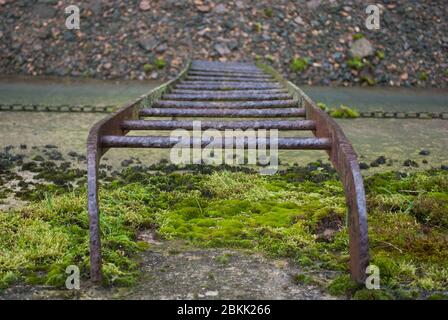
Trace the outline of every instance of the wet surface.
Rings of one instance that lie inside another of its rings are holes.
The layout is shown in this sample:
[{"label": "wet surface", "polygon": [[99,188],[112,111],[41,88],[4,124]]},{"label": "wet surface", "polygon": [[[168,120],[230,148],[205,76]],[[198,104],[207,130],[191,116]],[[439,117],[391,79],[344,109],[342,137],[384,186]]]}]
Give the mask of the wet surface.
[{"label": "wet surface", "polygon": [[[81,283],[81,290],[72,290],[58,289],[42,286],[16,286],[6,290],[0,295],[0,299],[120,299],[142,300],[153,299],[161,300],[170,299],[204,300],[219,299],[267,300],[274,299],[305,300],[336,299],[326,293],[323,288],[318,285],[329,277],[335,277],[335,272],[305,273],[293,263],[286,260],[280,260],[268,259],[260,255],[237,250],[215,249],[200,249],[188,247],[176,241],[169,242],[152,242],[151,248],[140,255],[140,262],[142,266],[142,276],[138,283],[133,288],[123,288],[101,289],[93,287],[90,283]],[[314,284],[299,283],[295,280],[298,275],[304,275],[313,278]]]},{"label": "wet surface", "polygon": [[386,88],[377,87],[373,88],[343,87],[317,87],[301,86],[304,92],[312,98],[316,102],[322,102],[326,104],[330,107],[336,107],[343,104],[360,111],[386,111],[415,112],[419,111],[432,112],[448,112],[448,90],[444,89]]},{"label": "wet surface", "polygon": [[[337,120],[352,143],[356,151],[360,157],[359,161],[369,164],[381,156],[395,160],[387,165],[369,169],[369,173],[385,169],[410,169],[402,166],[405,160],[410,159],[418,163],[419,168],[439,167],[443,164],[448,166],[448,121],[443,120],[362,119],[346,120]],[[85,113],[56,113],[34,112],[0,112],[0,146],[27,144],[29,148],[22,153],[34,153],[30,146],[42,146],[48,144],[53,144],[59,147],[62,152],[66,153],[72,151],[85,154],[88,130],[95,122],[103,118],[105,114]],[[122,161],[132,156],[138,158],[147,165],[159,162],[162,159],[169,159],[170,153],[169,149],[112,149],[105,155],[109,160],[109,164],[118,167]],[[319,159],[324,160],[328,159],[324,151],[306,151],[302,150],[290,151],[283,150],[279,152],[281,162],[292,164],[297,163],[302,165]],[[284,135],[288,136],[309,136],[309,133],[291,131]],[[423,150],[429,151],[429,155],[423,156],[418,154]],[[153,131],[152,133],[166,135],[170,132]],[[131,134],[147,134],[141,132]],[[424,165],[423,160],[429,162]]]},{"label": "wet surface", "polygon": [[105,105],[119,106],[133,100],[142,95],[147,93],[153,88],[160,84],[160,82],[152,81],[115,81],[111,80],[105,81],[102,80],[59,78],[7,77],[0,77],[0,90],[1,104],[30,104],[53,105],[90,105],[107,106]]}]

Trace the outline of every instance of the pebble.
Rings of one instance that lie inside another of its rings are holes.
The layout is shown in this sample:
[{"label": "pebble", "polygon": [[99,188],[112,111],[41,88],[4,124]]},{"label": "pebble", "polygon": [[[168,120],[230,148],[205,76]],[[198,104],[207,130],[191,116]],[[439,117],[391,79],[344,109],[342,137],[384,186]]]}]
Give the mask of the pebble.
[{"label": "pebble", "polygon": [[[267,5],[263,2],[202,0],[184,1],[168,0],[160,1],[140,0],[131,5],[121,5],[113,1],[88,0],[83,7],[80,32],[64,29],[63,1],[10,1],[0,0],[4,2],[2,9],[7,12],[0,34],[0,56],[14,56],[14,63],[0,62],[0,73],[5,74],[60,76],[92,76],[97,78],[148,79],[141,68],[155,57],[163,57],[167,66],[151,76],[164,81],[177,74],[191,53],[190,44],[195,44],[194,58],[203,59],[250,60],[256,56],[271,57],[268,62],[295,83],[338,85],[367,85],[358,70],[352,71],[347,62],[352,55],[364,59],[363,63],[370,65],[368,77],[371,83],[398,86],[448,87],[445,74],[448,62],[446,53],[448,20],[440,18],[440,13],[445,11],[444,2],[435,2],[430,5],[420,1],[411,2],[404,0],[393,1],[394,14],[382,14],[381,29],[377,32],[370,32],[364,28],[365,14],[356,14],[365,11],[365,3],[356,1],[344,2],[313,0],[300,2],[282,1]],[[306,73],[293,73],[290,68],[292,58],[298,56],[313,61]],[[428,81],[418,80],[420,72],[425,72],[430,76]],[[275,9],[275,15],[267,18],[264,9]],[[66,59],[74,52],[83,59]],[[353,40],[354,34],[361,34],[364,38]],[[103,67],[109,60],[112,64],[109,68]],[[411,24],[403,16],[412,20]]]}]

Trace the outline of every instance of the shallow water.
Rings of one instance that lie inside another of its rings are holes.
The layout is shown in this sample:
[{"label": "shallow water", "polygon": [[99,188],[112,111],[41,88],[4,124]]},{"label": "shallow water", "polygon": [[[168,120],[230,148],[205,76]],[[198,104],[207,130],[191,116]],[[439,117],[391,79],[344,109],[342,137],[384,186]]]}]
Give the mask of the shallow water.
[{"label": "shallow water", "polygon": [[322,102],[326,104],[330,107],[335,107],[343,104],[361,111],[393,111],[408,112],[412,111],[441,112],[448,112],[448,90],[444,89],[394,88],[383,88],[379,87],[371,88],[347,87],[316,87],[302,86],[303,91],[310,96],[315,102]]},{"label": "shallow water", "polygon": [[[441,120],[356,119],[354,120],[338,120],[360,157],[360,161],[368,163],[383,155],[390,159],[395,160],[390,167],[384,165],[379,168],[371,168],[369,172],[387,169],[403,169],[403,160],[411,159],[417,162],[420,168],[438,167],[442,164],[448,165],[448,121]],[[48,144],[57,145],[63,153],[74,151],[85,154],[88,130],[95,122],[103,118],[105,114],[85,113],[56,113],[34,112],[0,112],[0,146],[27,144],[28,148],[24,153],[33,153],[30,147],[34,145],[41,146]],[[113,166],[119,166],[121,161],[130,157],[138,157],[144,164],[152,164],[164,158],[169,159],[169,149],[112,149],[105,156]],[[312,151],[298,150],[296,151],[279,151],[281,162],[291,164],[295,163],[304,164],[320,159],[324,160],[329,159],[324,151]],[[430,151],[430,156],[422,156],[417,153],[423,149]],[[303,132],[293,132],[289,132],[284,136],[302,136]],[[423,159],[428,160],[429,164],[422,164]],[[158,134],[162,134],[167,132],[152,132]]]},{"label": "shallow water", "polygon": [[118,106],[127,103],[148,92],[153,88],[160,84],[160,82],[152,81],[122,81],[82,79],[59,78],[57,79],[51,78],[9,77],[0,77],[0,90],[1,104],[31,104],[54,105],[94,105],[103,106],[107,105]]},{"label": "shallow water", "polygon": [[[390,167],[371,168],[369,172],[387,169],[398,168],[403,169],[402,164],[405,159],[411,159],[417,162],[421,168],[438,167],[442,164],[448,164],[448,120],[376,119],[357,119],[355,120],[338,120],[363,162],[369,163],[382,155],[395,160]],[[65,104],[78,105],[82,104],[95,105],[122,105],[147,92],[159,84],[158,82],[84,80],[18,77],[0,77],[0,91],[1,103],[31,103],[51,105]],[[88,130],[97,121],[103,118],[105,114],[83,113],[13,112],[0,112],[0,146],[28,144],[28,152],[32,153],[31,145],[55,144],[64,152],[74,151],[85,153]],[[324,102],[331,106],[345,104],[361,110],[430,111],[448,111],[448,90],[432,90],[375,88],[311,87],[303,86],[303,90],[316,101]],[[106,156],[114,166],[118,166],[122,160],[131,156],[138,157],[145,163],[151,164],[169,156],[169,150],[157,149],[111,149]],[[326,153],[321,151],[279,151],[282,163],[295,163],[304,164],[319,159],[328,160]],[[303,136],[303,132],[287,132],[285,136]],[[430,156],[421,156],[417,153],[423,149],[430,151]],[[427,159],[429,163],[423,164],[422,159]]]}]

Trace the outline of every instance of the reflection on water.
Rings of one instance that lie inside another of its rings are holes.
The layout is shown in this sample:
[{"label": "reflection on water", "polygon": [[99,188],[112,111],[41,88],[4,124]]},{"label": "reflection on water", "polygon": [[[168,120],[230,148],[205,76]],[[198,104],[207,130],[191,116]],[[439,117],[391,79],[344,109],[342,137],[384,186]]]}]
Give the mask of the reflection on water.
[{"label": "reflection on water", "polygon": [[151,81],[113,81],[61,78],[42,78],[20,77],[0,77],[0,90],[1,104],[32,104],[55,105],[67,104],[72,105],[109,105],[118,106],[135,99],[140,96],[148,92],[159,84],[159,82]]},{"label": "reflection on water", "polygon": [[328,106],[333,107],[343,104],[350,106],[361,111],[407,111],[448,112],[448,90],[444,89],[420,89],[398,88],[369,88],[347,87],[314,87],[302,86],[302,88],[314,101],[326,103]]},{"label": "reflection on water", "polygon": [[[411,159],[417,162],[421,168],[438,167],[442,164],[448,165],[448,120],[406,120],[384,119],[357,119],[355,120],[338,120],[360,156],[360,161],[369,163],[382,155],[395,161],[391,167],[383,166],[379,168],[372,168],[369,172],[387,169],[403,169],[402,163],[406,159]],[[103,118],[104,114],[24,112],[0,112],[0,146],[28,144],[27,152],[33,152],[30,147],[34,145],[40,146],[48,144],[57,145],[64,153],[74,151],[85,154],[87,133],[90,127],[97,121]],[[169,159],[169,149],[112,149],[106,155],[112,165],[119,166],[121,161],[132,156],[137,157],[144,163],[149,164],[157,162],[162,158]],[[279,151],[281,162],[291,164],[296,163],[305,164],[318,159],[327,160],[326,152],[320,151],[307,151],[303,150],[291,151]],[[418,155],[422,149],[430,151],[430,155],[426,156]],[[303,132],[287,132],[287,136],[303,135]],[[428,160],[428,164],[421,163],[424,159]]]}]

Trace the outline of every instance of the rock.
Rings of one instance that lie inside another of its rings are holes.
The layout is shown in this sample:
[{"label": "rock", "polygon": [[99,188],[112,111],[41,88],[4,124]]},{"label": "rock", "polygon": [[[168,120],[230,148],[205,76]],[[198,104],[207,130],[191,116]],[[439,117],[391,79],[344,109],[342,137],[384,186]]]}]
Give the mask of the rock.
[{"label": "rock", "polygon": [[146,37],[140,38],[138,42],[141,47],[148,52],[153,50],[158,46],[160,42],[153,36],[148,36]]},{"label": "rock", "polygon": [[441,165],[441,170],[448,170],[448,165]]},{"label": "rock", "polygon": [[221,4],[219,4],[214,8],[213,12],[217,13],[218,14],[223,14],[227,12],[227,9],[225,5],[220,3]]},{"label": "rock", "polygon": [[294,21],[296,23],[300,25],[305,25],[305,23],[303,19],[299,16],[295,18]]},{"label": "rock", "polygon": [[215,45],[214,48],[221,56],[225,56],[231,53],[229,49],[225,43],[219,43]]},{"label": "rock", "polygon": [[427,156],[430,155],[430,151],[426,150],[421,150],[419,153],[419,155]]},{"label": "rock", "polygon": [[386,158],[383,156],[381,156],[379,157],[370,164],[373,167],[379,167],[377,166],[382,165],[386,163]]},{"label": "rock", "polygon": [[139,6],[140,10],[145,11],[151,10],[150,9],[150,2],[147,0],[141,0]]},{"label": "rock", "polygon": [[353,42],[351,47],[350,50],[350,54],[354,57],[360,58],[364,58],[373,55],[374,53],[373,47],[370,41],[365,38],[361,38]]},{"label": "rock", "polygon": [[54,17],[56,13],[56,9],[50,5],[44,4],[37,4],[34,8],[33,12],[39,17],[43,19],[50,19]]},{"label": "rock", "polygon": [[121,163],[122,168],[123,167],[127,167],[133,163],[134,161],[131,159],[125,159],[127,160],[123,160]]},{"label": "rock", "polygon": [[68,30],[64,32],[63,36],[64,40],[70,42],[74,42],[76,40],[76,36],[75,33],[70,30]]},{"label": "rock", "polygon": [[370,167],[367,163],[363,162],[362,162],[358,164],[360,165],[359,166],[361,170],[366,170],[370,168]]},{"label": "rock", "polygon": [[318,8],[320,6],[321,2],[321,0],[311,0],[306,3],[308,7],[310,10],[314,10]]},{"label": "rock", "polygon": [[202,13],[206,13],[210,11],[211,9],[212,8],[208,5],[199,5],[195,7],[197,8],[197,10]]},{"label": "rock", "polygon": [[219,292],[217,291],[207,291],[206,293],[205,291],[205,296],[212,297],[218,296]]},{"label": "rock", "polygon": [[419,167],[418,163],[415,162],[415,161],[408,159],[404,161],[403,166],[410,167]]}]

